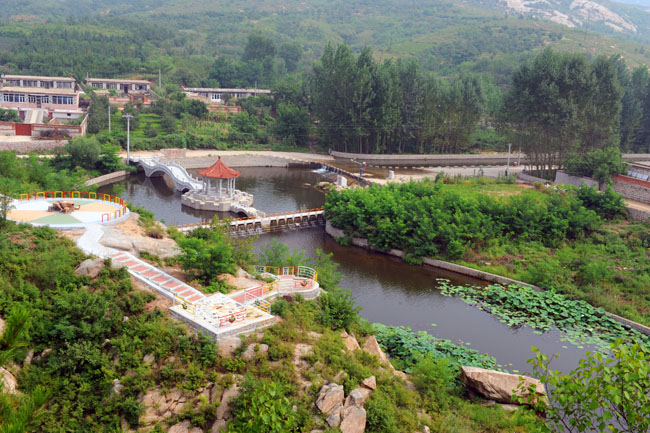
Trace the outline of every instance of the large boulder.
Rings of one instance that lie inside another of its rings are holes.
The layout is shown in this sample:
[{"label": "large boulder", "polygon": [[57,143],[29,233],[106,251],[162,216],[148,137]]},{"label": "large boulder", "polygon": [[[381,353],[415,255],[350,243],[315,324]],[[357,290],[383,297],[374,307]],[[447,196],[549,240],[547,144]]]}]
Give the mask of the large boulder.
[{"label": "large boulder", "polygon": [[0,368],[0,390],[5,393],[10,394],[14,394],[14,395],[18,393],[17,388],[17,381],[15,377],[7,370],[1,367]]},{"label": "large boulder", "polygon": [[75,274],[79,275],[83,275],[87,276],[92,279],[96,278],[100,273],[104,266],[104,259],[99,258],[97,259],[87,259],[82,262],[75,270]]},{"label": "large boulder", "polygon": [[138,253],[145,252],[162,258],[166,258],[176,256],[182,252],[173,239],[154,239],[150,237],[138,237],[137,239],[133,239],[132,243],[134,250]]},{"label": "large boulder", "polygon": [[316,405],[322,413],[329,415],[337,405],[342,405],[344,397],[344,387],[335,383],[331,383],[322,387],[316,402]]},{"label": "large boulder", "polygon": [[[474,391],[487,399],[502,403],[512,403],[512,396],[520,396],[526,398],[530,394],[528,390],[531,385],[535,385],[536,389],[536,395],[533,401],[547,401],[544,385],[537,379],[525,376],[506,373],[475,367],[463,366],[461,369],[461,379],[470,390]],[[523,386],[521,391],[517,391],[520,384],[520,379],[523,379]]]},{"label": "large boulder", "polygon": [[370,389],[363,387],[352,390],[346,399],[345,404],[345,408],[352,406],[363,407],[364,403],[371,393]]},{"label": "large boulder", "polygon": [[374,335],[367,338],[363,348],[365,351],[378,357],[380,362],[390,364],[388,358],[379,345]]},{"label": "large boulder", "polygon": [[376,378],[374,375],[367,378],[362,381],[362,385],[367,388],[371,390],[373,390],[377,387]]},{"label": "large boulder", "polygon": [[348,351],[353,351],[357,349],[360,349],[358,342],[354,336],[349,334],[345,331],[341,331],[341,336],[342,340]]},{"label": "large boulder", "polygon": [[341,424],[340,429],[342,433],[362,433],[365,431],[366,421],[366,413],[365,409],[354,406],[351,406],[343,410],[343,415]]}]

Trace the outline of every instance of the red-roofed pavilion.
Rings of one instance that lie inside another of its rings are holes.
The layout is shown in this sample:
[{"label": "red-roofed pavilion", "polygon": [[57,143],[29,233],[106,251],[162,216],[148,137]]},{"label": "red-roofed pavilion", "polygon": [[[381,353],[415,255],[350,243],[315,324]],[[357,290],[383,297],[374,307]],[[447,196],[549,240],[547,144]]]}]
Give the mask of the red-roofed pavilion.
[{"label": "red-roofed pavilion", "polygon": [[[220,155],[217,161],[211,166],[205,169],[199,170],[198,174],[202,176],[203,182],[203,193],[208,194],[216,187],[217,196],[221,197],[226,196],[231,197],[234,195],[235,187],[235,179],[242,173],[228,167],[221,159]],[[219,179],[218,185],[212,186],[211,183],[211,179]],[[227,181],[224,189],[223,185],[223,180]]]}]

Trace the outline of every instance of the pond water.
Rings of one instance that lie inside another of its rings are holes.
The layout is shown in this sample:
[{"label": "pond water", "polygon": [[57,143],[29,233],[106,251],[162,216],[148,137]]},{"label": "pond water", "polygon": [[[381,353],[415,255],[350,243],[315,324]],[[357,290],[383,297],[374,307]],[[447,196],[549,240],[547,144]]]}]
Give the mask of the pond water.
[{"label": "pond water", "polygon": [[[560,352],[560,357],[553,362],[552,367],[567,372],[574,368],[589,346],[582,349],[562,341],[564,334],[555,329],[538,336],[529,326],[516,329],[509,328],[491,315],[468,305],[460,299],[443,296],[436,288],[436,278],[446,278],[457,284],[484,284],[480,281],[427,267],[408,265],[397,258],[372,252],[354,246],[342,247],[319,227],[305,229],[262,235],[255,241],[258,247],[274,237],[293,248],[305,250],[308,255],[315,256],[317,248],[333,255],[333,259],[340,264],[339,270],[344,276],[341,286],[350,289],[362,309],[361,314],[370,321],[391,325],[409,326],[414,330],[422,330],[440,338],[445,338],[491,355],[511,371],[530,372],[526,360],[532,357],[531,345],[548,354]],[[243,168],[241,177],[237,181],[237,188],[253,194],[256,208],[268,213],[321,207],[325,195],[312,186],[324,179],[322,174],[306,169],[264,168]],[[150,209],[158,219],[170,224],[185,224],[212,218],[214,212],[197,211],[180,205],[181,194],[173,191],[168,180],[164,178],[147,178],[141,174],[119,182],[126,189],[120,196],[130,202]],[[100,187],[100,192],[113,193],[113,185]]]}]

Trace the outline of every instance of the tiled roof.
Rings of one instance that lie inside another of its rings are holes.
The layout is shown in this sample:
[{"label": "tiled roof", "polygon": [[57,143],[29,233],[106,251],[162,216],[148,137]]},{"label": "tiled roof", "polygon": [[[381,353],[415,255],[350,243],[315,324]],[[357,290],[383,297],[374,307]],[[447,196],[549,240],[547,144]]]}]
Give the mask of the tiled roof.
[{"label": "tiled roof", "polygon": [[213,178],[236,178],[242,173],[232,169],[228,167],[221,161],[220,155],[218,159],[213,165],[208,168],[197,171],[199,175],[208,177]]}]

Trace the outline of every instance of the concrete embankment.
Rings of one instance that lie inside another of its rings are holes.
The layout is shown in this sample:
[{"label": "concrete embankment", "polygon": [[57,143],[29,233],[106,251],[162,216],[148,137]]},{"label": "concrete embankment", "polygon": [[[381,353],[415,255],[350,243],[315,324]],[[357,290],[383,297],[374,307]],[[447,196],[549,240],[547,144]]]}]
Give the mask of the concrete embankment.
[{"label": "concrete embankment", "polygon": [[[453,272],[478,279],[503,285],[510,285],[514,284],[532,288],[539,291],[543,291],[543,289],[537,286],[505,277],[452,263],[428,258],[424,258],[423,263],[429,266]],[[650,327],[644,325],[622,317],[612,313],[606,312],[608,316],[622,324],[631,328],[643,334],[650,336]],[[335,238],[347,237],[343,230],[335,228],[328,221],[326,224],[326,232],[331,236]],[[352,237],[350,242],[354,245],[374,251],[379,251],[370,246],[367,239],[357,238]],[[392,249],[383,253],[402,258],[404,254],[402,250]]]},{"label": "concrete embankment", "polygon": [[85,183],[86,186],[90,186],[94,185],[101,186],[119,181],[126,178],[131,174],[125,170],[121,170],[90,179]]},{"label": "concrete embankment", "polygon": [[[508,157],[507,153],[491,154],[450,154],[434,155],[430,154],[424,155],[408,155],[402,154],[396,155],[374,154],[363,154],[332,151],[331,154],[336,160],[349,161],[353,160],[360,161],[365,161],[369,166],[392,167],[412,167],[435,166],[483,166],[506,165],[508,161]],[[646,161],[650,160],[650,154],[623,154],[623,161]],[[520,155],[517,151],[510,154],[510,164],[519,160],[521,165],[528,164],[528,160],[525,154]]]}]

